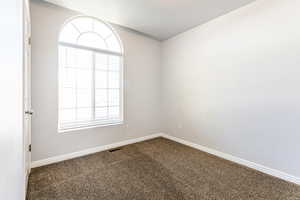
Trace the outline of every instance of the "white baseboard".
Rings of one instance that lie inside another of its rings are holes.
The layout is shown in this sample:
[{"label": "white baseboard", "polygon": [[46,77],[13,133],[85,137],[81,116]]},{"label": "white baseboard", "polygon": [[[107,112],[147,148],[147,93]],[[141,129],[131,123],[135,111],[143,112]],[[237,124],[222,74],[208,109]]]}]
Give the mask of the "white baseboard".
[{"label": "white baseboard", "polygon": [[34,168],[59,162],[87,155],[103,151],[119,147],[126,145],[135,143],[148,140],[155,138],[160,137],[164,134],[160,133],[156,133],[158,134],[154,134],[138,138],[132,139],[127,140],[115,143],[97,147],[91,148],[84,150],[76,152],[58,156],[52,157],[45,159],[31,162],[31,168]]},{"label": "white baseboard", "polygon": [[165,134],[162,134],[162,137],[172,140],[177,142],[194,148],[208,153],[216,156],[245,166],[256,170],[270,175],[290,182],[300,185],[300,178],[281,171],[264,166],[250,161],[233,156],[207,147],[187,141],[176,137]]},{"label": "white baseboard", "polygon": [[35,161],[31,163],[31,168],[34,168],[46,165],[63,161],[95,153],[115,148],[122,146],[139,142],[148,140],[159,137],[163,137],[174,141],[194,148],[208,153],[216,156],[245,166],[262,172],[281,179],[300,185],[300,178],[278,170],[274,169],[243,159],[233,156],[229,154],[218,151],[198,144],[187,141],[183,139],[168,135],[164,133],[158,133],[138,138],[132,139],[127,140],[111,144],[92,148],[68,154],[53,157],[41,160]]}]

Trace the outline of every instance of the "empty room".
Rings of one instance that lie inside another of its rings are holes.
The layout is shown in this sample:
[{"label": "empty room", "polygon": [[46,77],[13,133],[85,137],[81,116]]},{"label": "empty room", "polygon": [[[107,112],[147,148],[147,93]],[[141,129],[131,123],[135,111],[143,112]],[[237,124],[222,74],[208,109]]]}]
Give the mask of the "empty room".
[{"label": "empty room", "polygon": [[0,118],[0,199],[7,200],[300,200],[300,11],[300,0],[58,0],[11,0],[2,2],[0,22],[2,26],[0,41],[1,57],[0,87],[2,92],[0,108],[3,114]]}]

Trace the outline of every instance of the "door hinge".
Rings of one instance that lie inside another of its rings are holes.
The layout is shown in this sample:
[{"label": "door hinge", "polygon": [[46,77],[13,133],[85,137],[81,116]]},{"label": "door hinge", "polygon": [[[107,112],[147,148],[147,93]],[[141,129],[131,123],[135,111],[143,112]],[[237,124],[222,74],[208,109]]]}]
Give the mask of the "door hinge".
[{"label": "door hinge", "polygon": [[32,148],[32,147],[31,143],[28,147],[29,152],[31,152]]},{"label": "door hinge", "polygon": [[28,37],[28,45],[31,45],[31,37]]}]

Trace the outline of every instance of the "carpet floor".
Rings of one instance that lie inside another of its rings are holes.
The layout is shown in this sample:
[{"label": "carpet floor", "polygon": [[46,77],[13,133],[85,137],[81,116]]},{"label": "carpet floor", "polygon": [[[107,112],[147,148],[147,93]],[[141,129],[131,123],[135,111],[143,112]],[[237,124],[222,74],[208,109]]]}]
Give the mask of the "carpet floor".
[{"label": "carpet floor", "polygon": [[33,169],[29,179],[27,200],[32,200],[186,200],[300,200],[300,186],[284,181],[211,155],[183,145],[163,138],[155,139],[122,147],[118,150],[110,152],[106,151],[54,164]]}]

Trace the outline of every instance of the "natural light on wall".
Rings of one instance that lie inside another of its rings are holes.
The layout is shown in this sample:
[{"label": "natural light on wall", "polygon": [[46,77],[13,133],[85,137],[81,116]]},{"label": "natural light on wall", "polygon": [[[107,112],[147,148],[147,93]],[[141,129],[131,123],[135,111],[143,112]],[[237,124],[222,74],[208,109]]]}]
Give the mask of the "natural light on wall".
[{"label": "natural light on wall", "polygon": [[58,130],[62,132],[75,129],[123,123],[123,86],[122,63],[123,54],[121,42],[119,38],[110,26],[94,18],[81,16],[83,17],[76,17],[68,21],[64,26],[60,34],[59,41],[59,115]]}]

